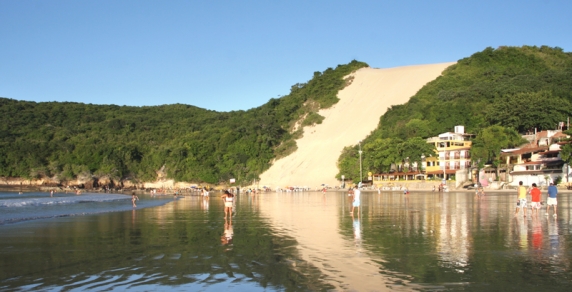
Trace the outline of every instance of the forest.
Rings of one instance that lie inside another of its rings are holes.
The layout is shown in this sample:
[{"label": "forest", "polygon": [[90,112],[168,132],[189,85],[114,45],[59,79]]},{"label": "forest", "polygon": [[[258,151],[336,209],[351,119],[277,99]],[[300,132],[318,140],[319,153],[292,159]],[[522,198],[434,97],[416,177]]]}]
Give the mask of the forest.
[{"label": "forest", "polygon": [[157,180],[159,174],[176,181],[217,184],[235,178],[238,184],[247,184],[269,167],[271,160],[288,155],[296,149],[295,139],[303,135],[303,129],[295,125],[310,126],[320,122],[324,119],[317,113],[319,109],[330,107],[338,101],[337,92],[347,86],[349,80],[344,79],[347,74],[369,65],[355,60],[349,63],[315,73],[309,82],[292,85],[289,95],[271,99],[265,105],[245,111],[218,112],[182,104],[135,107],[131,106],[99,105],[65,102],[29,102],[0,97],[0,177],[38,178],[47,177],[63,182],[75,179],[86,180],[92,177],[106,177],[116,182],[129,181],[136,183]]},{"label": "forest", "polygon": [[343,174],[350,178],[359,177],[359,147],[363,148],[363,168],[376,173],[389,171],[391,166],[402,162],[408,157],[414,162],[419,161],[421,156],[435,152],[425,145],[424,139],[453,130],[455,125],[463,125],[467,133],[476,134],[470,156],[475,160],[481,159],[481,163],[498,164],[500,149],[518,146],[523,142],[520,138],[520,134],[557,128],[559,122],[566,122],[572,113],[572,53],[564,52],[561,48],[526,46],[521,47],[511,47],[487,48],[459,61],[445,70],[442,75],[422,88],[405,104],[391,107],[380,119],[378,127],[358,145],[346,147],[338,160],[339,173],[338,178]]}]

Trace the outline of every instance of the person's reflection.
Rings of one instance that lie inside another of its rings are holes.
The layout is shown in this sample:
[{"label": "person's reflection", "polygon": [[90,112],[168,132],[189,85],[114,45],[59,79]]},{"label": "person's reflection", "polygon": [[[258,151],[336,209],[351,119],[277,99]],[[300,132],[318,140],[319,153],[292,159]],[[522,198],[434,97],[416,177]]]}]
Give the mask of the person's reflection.
[{"label": "person's reflection", "polygon": [[353,223],[353,227],[355,246],[357,247],[361,247],[361,227],[360,220],[361,216],[359,211],[355,217],[353,213],[351,215]]},{"label": "person's reflection", "polygon": [[527,218],[522,218],[521,222],[521,218],[515,217],[514,216],[515,229],[514,227],[515,233],[519,240],[518,242],[521,249],[526,250],[528,249],[528,223],[526,219]]},{"label": "person's reflection", "polygon": [[550,251],[551,256],[553,256],[557,257],[557,256],[559,249],[559,245],[558,222],[556,218],[553,218],[552,223],[550,219],[547,222],[548,228],[548,232],[550,244]]},{"label": "person's reflection", "polygon": [[532,221],[532,243],[534,250],[542,250],[543,237],[542,226],[540,220],[537,216],[533,216]]},{"label": "person's reflection", "polygon": [[132,219],[131,217],[132,221],[131,219],[132,226],[135,226],[136,215],[136,211],[134,208],[132,211]]},{"label": "person's reflection", "polygon": [[209,197],[202,196],[201,198],[202,200],[202,208],[203,210],[208,211],[209,207]]},{"label": "person's reflection", "polygon": [[233,235],[232,217],[230,220],[226,220],[226,218],[225,217],[224,231],[222,236],[221,237],[221,241],[223,245],[227,245],[232,244],[233,237],[234,233]]}]

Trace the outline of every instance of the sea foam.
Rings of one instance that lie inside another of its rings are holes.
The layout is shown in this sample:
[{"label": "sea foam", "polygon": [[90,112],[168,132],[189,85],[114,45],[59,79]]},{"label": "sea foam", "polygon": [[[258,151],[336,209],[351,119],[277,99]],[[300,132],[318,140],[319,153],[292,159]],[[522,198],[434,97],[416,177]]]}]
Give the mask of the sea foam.
[{"label": "sea foam", "polygon": [[12,208],[15,207],[38,206],[60,205],[71,204],[94,202],[108,202],[124,200],[129,200],[131,196],[119,194],[85,194],[83,195],[74,196],[58,197],[27,198],[17,199],[8,199],[0,200],[0,207],[8,207]]}]

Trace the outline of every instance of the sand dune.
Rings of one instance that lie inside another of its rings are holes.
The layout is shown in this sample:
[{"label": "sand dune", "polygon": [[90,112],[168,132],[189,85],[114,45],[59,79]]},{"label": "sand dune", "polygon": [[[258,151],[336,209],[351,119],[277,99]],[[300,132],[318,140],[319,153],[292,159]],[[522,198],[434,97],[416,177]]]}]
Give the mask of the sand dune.
[{"label": "sand dune", "polygon": [[[340,101],[330,109],[319,111],[325,118],[322,124],[305,128],[303,137],[297,141],[298,150],[292,154],[275,162],[269,169],[261,175],[260,185],[269,186],[273,188],[289,186],[306,186],[314,188],[322,184],[333,186],[341,184],[334,178],[338,171],[336,163],[339,156],[345,146],[355,145],[377,127],[380,118],[390,106],[406,103],[422,86],[438,77],[443,70],[454,63],[443,63],[438,64],[411,66],[383,69],[363,68],[353,73],[354,79],[351,85],[342,90],[338,94]],[[368,172],[364,168],[364,176]]]}]

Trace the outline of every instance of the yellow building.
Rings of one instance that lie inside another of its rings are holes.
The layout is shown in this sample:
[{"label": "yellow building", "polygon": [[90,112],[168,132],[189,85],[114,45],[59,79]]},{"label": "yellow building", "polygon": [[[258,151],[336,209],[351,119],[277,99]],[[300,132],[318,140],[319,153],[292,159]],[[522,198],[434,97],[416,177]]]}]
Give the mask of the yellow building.
[{"label": "yellow building", "polygon": [[454,132],[449,132],[443,133],[435,137],[428,138],[426,143],[433,143],[436,148],[435,156],[430,156],[425,159],[425,168],[427,176],[436,176],[446,179],[453,175],[457,175],[459,171],[465,170],[466,174],[471,166],[470,151],[472,142],[468,138],[473,134],[464,134],[464,126],[455,126]]}]

